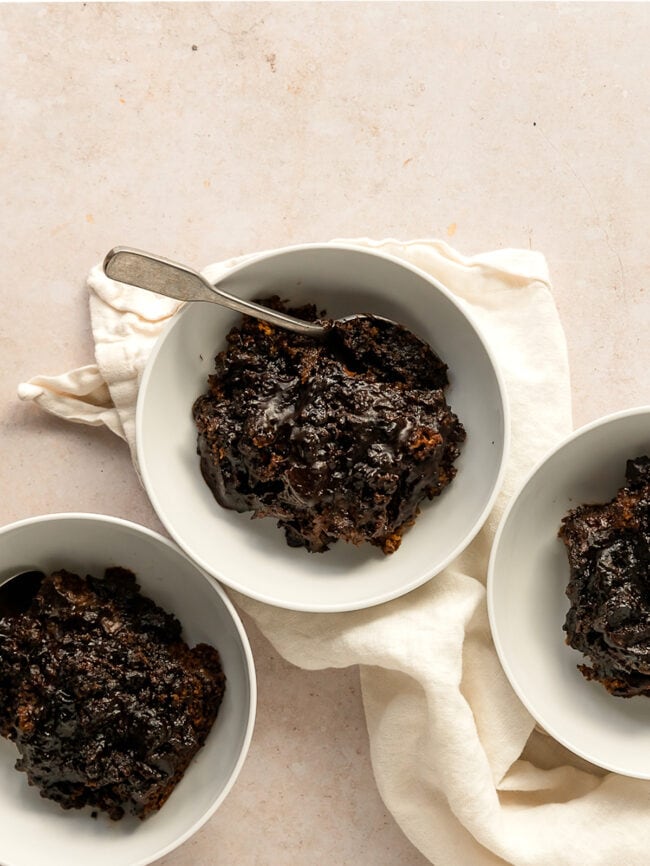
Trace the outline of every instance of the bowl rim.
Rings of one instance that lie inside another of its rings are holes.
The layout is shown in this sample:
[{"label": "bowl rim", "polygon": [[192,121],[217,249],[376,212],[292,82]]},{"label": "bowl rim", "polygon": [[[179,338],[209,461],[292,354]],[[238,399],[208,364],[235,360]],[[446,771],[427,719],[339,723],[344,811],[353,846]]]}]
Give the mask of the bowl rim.
[{"label": "bowl rim", "polygon": [[500,398],[503,417],[503,432],[500,463],[490,495],[470,530],[448,555],[440,562],[399,587],[362,600],[347,602],[306,603],[277,598],[268,593],[253,591],[227,575],[222,574],[187,545],[163,511],[152,484],[142,443],[142,433],[145,398],[157,357],[171,332],[191,307],[189,303],[171,318],[159,336],[148,357],[138,390],[135,424],[135,447],[139,472],[146,492],[159,519],[178,546],[205,571],[219,581],[249,598],[283,609],[319,613],[335,613],[374,607],[407,594],[424,584],[441,572],[470,545],[485,523],[502,488],[510,452],[511,425],[509,400],[504,378],[496,357],[467,305],[442,283],[422,269],[392,254],[351,243],[334,241],[327,243],[309,243],[293,245],[246,255],[244,260],[228,271],[228,276],[263,260],[305,251],[348,251],[386,260],[417,275],[447,299],[467,322],[486,353],[495,378]]},{"label": "bowl rim", "polygon": [[[120,526],[146,536],[187,560],[218,596],[226,609],[235,627],[244,654],[249,684],[249,704],[245,730],[239,755],[232,771],[220,794],[206,811],[180,836],[161,848],[142,858],[130,862],[127,866],[147,866],[179,847],[191,837],[211,818],[230,792],[240,774],[249,750],[254,730],[257,705],[257,684],[254,660],[248,637],[238,613],[222,587],[180,548],[160,534],[142,525],[126,519],[94,512],[56,512],[49,514],[42,514],[22,519],[0,527],[0,537],[20,528],[40,523],[73,519],[92,521]],[[6,866],[15,866],[7,862]]]},{"label": "bowl rim", "polygon": [[510,516],[526,487],[553,457],[576,440],[593,430],[625,418],[635,416],[650,415],[650,404],[643,404],[638,406],[609,413],[579,427],[563,438],[539,459],[525,477],[511,498],[501,518],[492,543],[488,565],[486,593],[489,625],[494,645],[501,665],[514,692],[535,721],[552,737],[571,752],[597,766],[612,772],[632,778],[650,779],[650,773],[633,773],[621,769],[615,764],[596,756],[572,742],[560,732],[554,724],[548,724],[543,715],[534,709],[525,689],[520,685],[511,668],[508,656],[503,647],[496,622],[495,583],[496,562],[502,537],[509,521]]}]

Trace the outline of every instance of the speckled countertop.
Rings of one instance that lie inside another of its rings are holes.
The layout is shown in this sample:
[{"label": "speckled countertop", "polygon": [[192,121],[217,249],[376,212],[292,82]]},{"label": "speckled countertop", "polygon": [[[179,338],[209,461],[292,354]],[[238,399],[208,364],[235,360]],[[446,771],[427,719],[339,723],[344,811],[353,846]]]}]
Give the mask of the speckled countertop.
[{"label": "speckled countertop", "polygon": [[[336,237],[442,237],[468,255],[503,246],[539,248],[547,257],[569,346],[576,426],[613,410],[650,402],[649,335],[650,137],[650,6],[644,4],[342,3],[0,4],[2,230],[0,355],[0,524],[43,512],[83,510],[111,513],[161,529],[132,470],[126,447],[106,431],[66,425],[16,401],[15,384],[38,372],[57,373],[93,360],[84,281],[88,269],[118,242],[148,248],[199,266],[240,253]],[[316,863],[362,866],[422,866],[425,862],[386,812],[373,784],[356,670],[305,672],[283,662],[247,619],[260,679],[258,721],[248,761],[225,805],[195,837],[160,862],[168,866],[311,866]]]}]

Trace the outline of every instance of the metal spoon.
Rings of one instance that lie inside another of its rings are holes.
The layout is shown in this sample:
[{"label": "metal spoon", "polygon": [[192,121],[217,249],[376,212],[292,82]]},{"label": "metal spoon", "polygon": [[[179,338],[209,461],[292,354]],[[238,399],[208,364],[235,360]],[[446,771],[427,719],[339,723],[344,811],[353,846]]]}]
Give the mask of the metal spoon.
[{"label": "metal spoon", "polygon": [[114,280],[184,301],[204,301],[218,303],[228,308],[265,321],[294,332],[322,339],[329,329],[322,325],[304,321],[283,313],[234,296],[207,281],[200,273],[185,265],[133,248],[119,246],[112,249],[105,257],[103,268],[107,276]]},{"label": "metal spoon", "polygon": [[[381,332],[381,343],[387,346],[408,342],[430,360],[431,369],[435,369],[439,360],[433,353],[429,344],[395,321],[375,314],[353,314],[331,321],[326,325],[308,322],[232,295],[207,280],[198,272],[187,266],[138,249],[122,246],[114,247],[106,256],[103,265],[104,271],[108,277],[120,282],[184,301],[202,301],[213,302],[288,330],[320,340],[328,339],[331,348],[349,365],[363,364],[353,335],[369,322]],[[436,377],[430,387],[441,387]]]},{"label": "metal spoon", "polygon": [[11,617],[27,611],[34,597],[38,591],[45,574],[37,569],[27,569],[0,580],[0,619],[4,617]]}]

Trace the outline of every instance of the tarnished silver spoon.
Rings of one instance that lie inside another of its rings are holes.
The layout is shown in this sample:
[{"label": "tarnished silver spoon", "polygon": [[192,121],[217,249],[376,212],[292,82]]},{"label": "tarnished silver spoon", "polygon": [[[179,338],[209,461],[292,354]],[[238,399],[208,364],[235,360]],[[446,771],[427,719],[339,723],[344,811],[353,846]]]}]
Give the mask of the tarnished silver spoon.
[{"label": "tarnished silver spoon", "polygon": [[234,296],[220,288],[218,283],[212,284],[198,272],[187,266],[141,250],[123,246],[114,247],[106,256],[103,265],[104,272],[111,279],[183,301],[202,301],[213,302],[239,312],[262,320],[297,333],[318,338],[323,338],[328,329],[324,325],[304,321],[283,313]]},{"label": "tarnished silver spoon", "polygon": [[26,569],[0,580],[0,618],[14,616],[27,611],[34,597],[37,593],[45,574],[37,569]]},{"label": "tarnished silver spoon", "polygon": [[[376,329],[380,335],[377,345],[411,344],[409,349],[429,358],[433,369],[440,364],[429,344],[395,321],[373,314],[352,314],[323,324],[305,321],[287,314],[235,296],[221,289],[218,283],[212,284],[198,272],[187,266],[135,248],[117,246],[106,255],[103,265],[104,273],[113,280],[183,301],[204,301],[216,303],[290,331],[321,340],[327,338],[333,350],[345,354],[352,363],[364,363],[359,356],[355,335],[368,323]],[[438,382],[434,387],[442,386]]]}]

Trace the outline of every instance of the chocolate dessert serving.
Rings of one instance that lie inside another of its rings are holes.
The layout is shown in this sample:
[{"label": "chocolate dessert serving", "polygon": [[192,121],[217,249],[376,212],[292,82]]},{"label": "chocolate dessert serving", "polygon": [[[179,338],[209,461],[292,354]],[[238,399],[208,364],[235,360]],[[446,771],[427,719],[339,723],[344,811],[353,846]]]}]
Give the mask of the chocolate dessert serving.
[{"label": "chocolate dessert serving", "polygon": [[613,695],[623,697],[642,695],[650,696],[650,456],[641,456],[627,462],[625,485],[609,503],[580,505],[563,519],[559,533],[566,547],[570,565],[570,577],[567,593],[571,603],[564,626],[567,644],[583,653],[588,663],[577,665],[586,679],[598,681]]},{"label": "chocolate dessert serving", "polygon": [[[227,335],[227,348],[217,355],[215,373],[210,376],[208,390],[196,400],[193,411],[198,433],[198,452],[203,476],[222,507],[274,518],[285,532],[287,544],[314,552],[326,551],[337,540],[375,545],[388,555],[398,549],[406,529],[415,522],[422,501],[439,495],[457,473],[454,464],[465,436],[464,427],[446,403],[447,367],[434,351],[405,328],[381,319],[367,318],[332,323],[324,341],[288,332],[248,316]],[[310,322],[324,317],[312,304],[286,311]],[[285,311],[286,306],[276,297],[260,303]]]},{"label": "chocolate dessert serving", "polygon": [[113,820],[129,814],[145,819],[164,804],[206,738],[216,718],[224,694],[225,680],[217,650],[203,643],[191,649],[182,641],[179,621],[140,593],[134,574],[116,567],[107,569],[103,580],[60,571],[45,577],[27,612],[0,618],[0,733],[15,742],[20,755],[16,766],[43,795],[67,809],[88,806],[107,812]]}]

